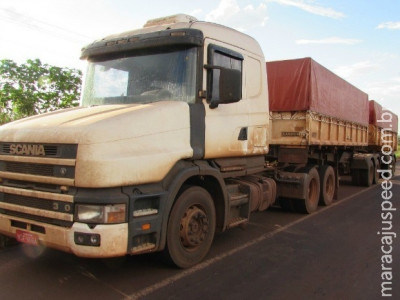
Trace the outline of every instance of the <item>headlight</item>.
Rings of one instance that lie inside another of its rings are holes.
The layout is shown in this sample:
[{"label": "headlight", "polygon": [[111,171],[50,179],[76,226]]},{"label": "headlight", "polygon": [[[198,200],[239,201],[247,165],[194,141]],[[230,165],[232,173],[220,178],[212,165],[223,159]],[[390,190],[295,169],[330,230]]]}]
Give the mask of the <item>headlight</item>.
[{"label": "headlight", "polygon": [[87,223],[106,224],[118,223],[122,223],[126,221],[126,204],[117,204],[115,205],[104,205],[106,206],[98,205],[76,205],[76,221]]}]

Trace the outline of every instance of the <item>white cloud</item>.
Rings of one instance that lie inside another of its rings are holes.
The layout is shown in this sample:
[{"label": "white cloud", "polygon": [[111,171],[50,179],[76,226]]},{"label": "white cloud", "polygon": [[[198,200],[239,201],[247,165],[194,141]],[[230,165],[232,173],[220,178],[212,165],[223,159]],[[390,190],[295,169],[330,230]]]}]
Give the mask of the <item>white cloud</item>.
[{"label": "white cloud", "polygon": [[267,0],[267,2],[274,2],[283,5],[296,7],[303,10],[316,15],[337,19],[339,19],[345,17],[345,14],[328,7],[325,7],[315,4],[315,1],[309,0]]},{"label": "white cloud", "polygon": [[335,44],[354,45],[362,42],[362,40],[354,39],[349,39],[337,37],[329,37],[331,38],[317,39],[304,39],[296,40],[296,44],[302,45],[309,44]]},{"label": "white cloud", "polygon": [[236,0],[221,0],[216,8],[211,11],[206,15],[205,20],[211,22],[222,24],[229,26],[241,31],[245,31],[250,28],[261,26],[265,26],[267,19],[267,9],[266,4],[260,3],[258,7],[254,7],[253,5],[249,5],[244,7],[240,7]]},{"label": "white cloud", "polygon": [[396,30],[400,30],[400,22],[386,22],[379,24],[377,27],[377,29],[385,29]]},{"label": "white cloud", "polygon": [[256,9],[253,5],[249,5],[244,8],[244,14],[249,17],[253,16],[257,19],[253,20],[258,23],[261,26],[265,26],[266,22],[268,18],[266,12],[267,8],[265,4],[261,3]]},{"label": "white cloud", "polygon": [[371,87],[369,88],[370,92],[376,94],[381,95],[383,99],[384,97],[385,96],[396,95],[396,98],[400,93],[400,77],[396,77],[385,81],[381,81],[371,82]]},{"label": "white cloud", "polygon": [[381,81],[369,82],[368,86],[368,90],[369,98],[379,101],[382,106],[392,111],[400,117],[400,106],[398,100],[398,96],[400,93],[400,77],[394,77],[387,80]]},{"label": "white cloud", "polygon": [[350,79],[373,72],[379,69],[380,69],[380,65],[373,63],[370,61],[362,61],[351,65],[341,66],[340,66],[334,69],[334,72],[340,76],[346,78],[346,79]]},{"label": "white cloud", "polygon": [[231,18],[236,15],[240,12],[240,8],[236,1],[234,0],[221,0],[217,8],[213,10],[209,13],[207,14],[206,19],[208,21],[225,21]]}]

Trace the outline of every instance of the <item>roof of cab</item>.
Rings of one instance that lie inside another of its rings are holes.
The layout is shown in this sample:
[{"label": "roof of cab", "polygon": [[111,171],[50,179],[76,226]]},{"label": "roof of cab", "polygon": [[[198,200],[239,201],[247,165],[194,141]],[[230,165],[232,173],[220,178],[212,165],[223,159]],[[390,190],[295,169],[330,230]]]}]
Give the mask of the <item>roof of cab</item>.
[{"label": "roof of cab", "polygon": [[228,27],[214,23],[199,21],[194,17],[183,14],[176,15],[159,18],[147,21],[143,28],[131,30],[116,34],[110,35],[102,39],[97,40],[83,48],[82,51],[99,43],[103,43],[116,40],[130,38],[137,35],[141,35],[160,31],[182,29],[195,29],[200,30],[203,34],[204,38],[209,38],[213,40],[220,41],[230,44],[236,47],[241,48],[258,55],[262,55],[262,51],[257,41],[248,35]]}]

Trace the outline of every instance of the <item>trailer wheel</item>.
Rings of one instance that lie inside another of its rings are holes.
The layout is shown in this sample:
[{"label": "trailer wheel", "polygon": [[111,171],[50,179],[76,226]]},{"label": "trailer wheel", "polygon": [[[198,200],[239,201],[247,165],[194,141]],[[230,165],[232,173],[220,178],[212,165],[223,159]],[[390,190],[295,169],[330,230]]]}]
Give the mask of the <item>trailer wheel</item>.
[{"label": "trailer wheel", "polygon": [[379,181],[380,174],[379,174],[378,170],[380,169],[380,165],[379,161],[375,161],[374,166],[374,171],[373,184],[377,184]]},{"label": "trailer wheel", "polygon": [[298,211],[303,213],[310,214],[316,211],[319,202],[320,194],[320,178],[317,169],[313,168],[309,171],[307,179],[305,183],[306,189],[306,199],[297,200],[296,202]]},{"label": "trailer wheel", "polygon": [[334,170],[332,166],[326,165],[322,166],[319,170],[320,180],[320,195],[319,204],[324,206],[328,206],[333,202],[333,198],[335,193],[336,184],[335,179],[335,174]]},{"label": "trailer wheel", "polygon": [[397,160],[395,155],[393,155],[392,158],[392,168],[393,176],[395,176],[396,170],[396,162]]},{"label": "trailer wheel", "polygon": [[360,185],[366,186],[368,187],[372,185],[375,174],[374,176],[374,166],[371,160],[367,160],[367,169],[364,169],[360,170]]},{"label": "trailer wheel", "polygon": [[200,262],[207,254],[211,246],[214,237],[216,222],[216,215],[213,201],[209,193],[201,187],[193,186],[185,190],[179,197],[173,207],[169,218],[167,232],[167,242],[166,253],[169,260],[177,266],[181,268],[188,268]]}]

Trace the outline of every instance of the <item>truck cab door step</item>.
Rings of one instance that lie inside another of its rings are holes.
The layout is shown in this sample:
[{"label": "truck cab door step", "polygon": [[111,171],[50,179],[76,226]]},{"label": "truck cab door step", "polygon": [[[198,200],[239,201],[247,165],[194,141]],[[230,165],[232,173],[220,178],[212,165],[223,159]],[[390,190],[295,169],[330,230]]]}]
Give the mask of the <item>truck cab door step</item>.
[{"label": "truck cab door step", "polygon": [[229,202],[230,207],[239,206],[245,204],[249,202],[249,197],[248,193],[244,192],[243,193],[243,188],[240,183],[234,182],[233,183],[229,182],[226,187],[227,187],[228,196]]},{"label": "truck cab door step", "polygon": [[233,181],[228,181],[226,187],[227,187],[229,206],[229,218],[226,227],[228,228],[232,228],[237,226],[244,225],[249,221],[250,209],[250,196],[247,188],[240,183],[235,180],[231,180]]},{"label": "truck cab door step", "polygon": [[236,217],[231,219],[227,227],[227,228],[231,228],[243,225],[246,225],[249,221],[249,219],[247,218],[240,217]]},{"label": "truck cab door step", "polygon": [[239,206],[245,204],[249,202],[249,198],[247,194],[239,193],[235,193],[233,194],[229,194],[229,203],[231,207],[234,206]]}]

